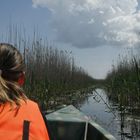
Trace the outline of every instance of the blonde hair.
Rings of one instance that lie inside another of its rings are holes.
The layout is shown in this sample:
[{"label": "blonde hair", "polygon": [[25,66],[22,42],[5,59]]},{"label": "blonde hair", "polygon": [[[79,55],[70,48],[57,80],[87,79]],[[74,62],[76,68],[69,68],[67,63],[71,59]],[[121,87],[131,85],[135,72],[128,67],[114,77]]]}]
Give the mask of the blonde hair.
[{"label": "blonde hair", "polygon": [[0,105],[9,102],[11,104],[15,104],[19,106],[20,106],[22,100],[26,101],[27,98],[23,90],[18,83],[18,79],[20,74],[25,71],[25,65],[22,56],[18,50],[13,46],[10,44],[4,43],[0,43]]}]

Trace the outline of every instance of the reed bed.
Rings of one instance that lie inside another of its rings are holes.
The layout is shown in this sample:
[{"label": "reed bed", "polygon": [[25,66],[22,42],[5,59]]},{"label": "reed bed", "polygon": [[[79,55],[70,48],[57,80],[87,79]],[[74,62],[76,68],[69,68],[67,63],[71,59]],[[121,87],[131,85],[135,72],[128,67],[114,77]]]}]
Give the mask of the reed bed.
[{"label": "reed bed", "polygon": [[25,32],[25,29],[22,29],[17,26],[10,25],[9,29],[8,27],[8,32],[6,36],[2,36],[2,41],[10,43],[17,47],[23,55],[25,64],[26,64],[26,82],[24,88],[27,95],[29,97],[34,100],[38,102],[42,105],[46,107],[49,105],[49,101],[54,101],[58,98],[60,97],[64,97],[71,93],[71,91],[73,91],[89,87],[90,86],[94,83],[94,79],[90,76],[88,74],[84,69],[76,65],[75,62],[72,52],[68,52],[67,50],[61,50],[54,47],[53,43],[51,43],[46,39],[40,38],[40,36],[35,30],[32,36],[32,37],[27,36]]},{"label": "reed bed", "polygon": [[129,112],[137,114],[140,114],[140,57],[135,55],[134,54],[131,58],[126,56],[127,57],[119,57],[119,60],[116,66],[114,65],[111,72],[108,73],[106,80],[107,86],[110,93],[109,97],[119,104],[121,109],[127,109]]}]

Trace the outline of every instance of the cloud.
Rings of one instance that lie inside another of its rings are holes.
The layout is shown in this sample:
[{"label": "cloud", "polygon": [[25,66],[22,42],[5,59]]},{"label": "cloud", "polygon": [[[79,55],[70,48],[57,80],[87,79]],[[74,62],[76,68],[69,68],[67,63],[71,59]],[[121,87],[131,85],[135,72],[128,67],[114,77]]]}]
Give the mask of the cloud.
[{"label": "cloud", "polygon": [[140,45],[140,13],[138,10],[138,4],[137,0],[81,0],[32,0],[33,7],[44,7],[48,8],[51,12],[50,27],[56,36],[56,40],[61,42],[68,43],[72,45],[80,48],[89,47],[94,47],[104,45],[112,45],[126,46],[131,47]]}]

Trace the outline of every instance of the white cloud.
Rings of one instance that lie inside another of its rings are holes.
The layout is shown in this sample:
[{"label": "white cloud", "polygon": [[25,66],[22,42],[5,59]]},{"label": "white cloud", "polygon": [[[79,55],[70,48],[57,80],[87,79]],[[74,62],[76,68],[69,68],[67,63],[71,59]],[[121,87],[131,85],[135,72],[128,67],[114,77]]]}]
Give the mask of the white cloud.
[{"label": "white cloud", "polygon": [[137,0],[82,0],[32,0],[33,4],[33,7],[47,7],[52,13],[51,19],[50,26],[55,32],[58,41],[69,43],[75,46],[83,48],[84,47],[95,47],[97,46],[111,44],[124,46],[128,46],[130,47],[139,45],[140,41],[140,17],[140,13],[137,9],[138,4]]}]

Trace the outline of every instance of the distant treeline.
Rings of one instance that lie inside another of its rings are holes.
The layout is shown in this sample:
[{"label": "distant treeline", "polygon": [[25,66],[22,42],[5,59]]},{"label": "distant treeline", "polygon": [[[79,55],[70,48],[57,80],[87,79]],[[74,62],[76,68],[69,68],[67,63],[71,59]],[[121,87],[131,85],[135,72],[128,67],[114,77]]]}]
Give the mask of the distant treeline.
[{"label": "distant treeline", "polygon": [[70,52],[66,50],[60,50],[54,47],[47,39],[43,39],[39,37],[39,36],[35,31],[32,39],[27,36],[26,36],[25,32],[26,31],[22,32],[15,26],[10,26],[8,33],[6,37],[2,37],[4,41],[4,42],[8,42],[11,43],[19,49],[23,55],[26,66],[26,82],[24,88],[26,92],[27,95],[31,98],[38,101],[39,102],[47,102],[52,98],[58,97],[76,90],[89,87],[89,86],[94,85],[93,84],[95,80],[90,76],[88,74],[84,69],[76,65],[75,62],[72,52]]},{"label": "distant treeline", "polygon": [[120,55],[119,60],[117,65],[113,65],[112,71],[108,73],[106,80],[107,87],[109,92],[110,92],[110,98],[114,99],[115,100],[121,104],[119,105],[127,106],[140,107],[140,57],[135,55],[130,56],[132,57],[121,57]]}]

